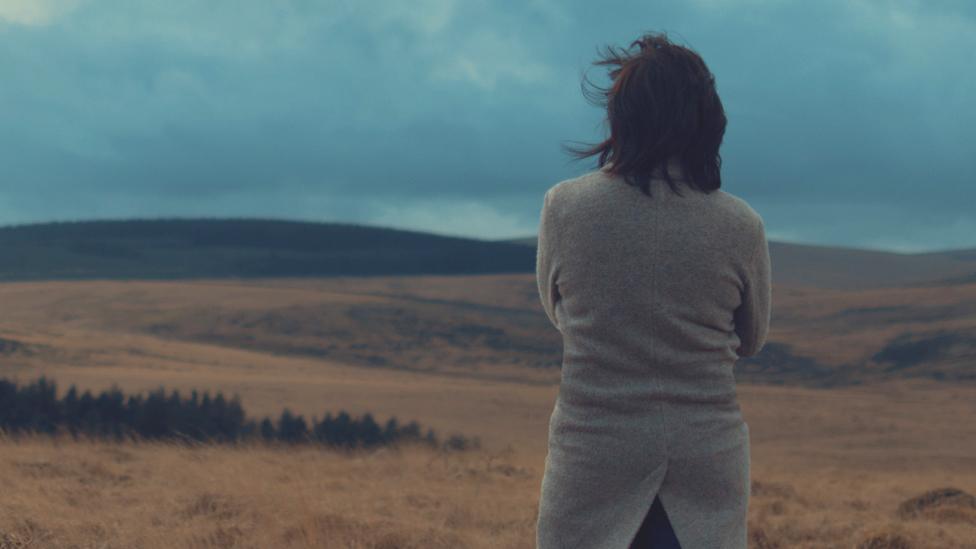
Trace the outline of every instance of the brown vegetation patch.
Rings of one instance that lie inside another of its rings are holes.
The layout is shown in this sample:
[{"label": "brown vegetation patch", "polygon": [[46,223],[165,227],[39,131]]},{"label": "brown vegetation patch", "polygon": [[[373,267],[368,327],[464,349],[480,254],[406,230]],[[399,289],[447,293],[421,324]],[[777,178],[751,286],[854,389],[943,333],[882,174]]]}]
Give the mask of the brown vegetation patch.
[{"label": "brown vegetation patch", "polygon": [[768,535],[766,531],[761,527],[750,523],[749,528],[750,547],[754,549],[781,549],[782,546]]},{"label": "brown vegetation patch", "polygon": [[0,549],[23,549],[37,547],[46,547],[50,545],[54,537],[53,533],[49,530],[43,527],[33,520],[28,518],[20,521],[12,531],[6,531],[0,530]]},{"label": "brown vegetation patch", "polygon": [[516,466],[506,463],[501,463],[499,464],[490,465],[487,470],[489,471],[505,477],[528,478],[532,477],[534,473],[530,469]]},{"label": "brown vegetation patch", "polygon": [[906,537],[900,534],[892,532],[878,532],[880,533],[871,534],[864,538],[861,542],[856,545],[856,549],[912,549],[914,546]]},{"label": "brown vegetation patch", "polygon": [[132,475],[116,473],[103,463],[95,461],[85,460],[78,462],[65,462],[57,463],[49,461],[37,460],[39,461],[13,461],[14,468],[23,476],[32,479],[53,479],[74,478],[81,484],[98,486],[126,484],[132,482]]},{"label": "brown vegetation patch", "polygon": [[[313,547],[330,547],[340,539],[348,546],[393,549],[450,549],[469,546],[470,542],[466,538],[440,528],[430,527],[420,530],[414,530],[394,521],[380,520],[356,520],[340,514],[332,513],[322,513],[307,518],[300,524],[286,529],[283,534],[284,541],[290,545],[297,544]],[[452,522],[450,514],[446,523]]]},{"label": "brown vegetation patch", "polygon": [[360,532],[368,531],[369,527],[364,522],[352,519],[339,514],[331,513],[322,513],[308,518],[300,524],[287,528],[283,533],[284,540],[289,544],[302,543],[313,546],[320,543],[325,543],[331,539],[348,539],[355,536]]},{"label": "brown vegetation patch", "polygon": [[786,483],[761,481],[752,479],[750,488],[752,496],[762,497],[769,496],[783,498],[796,498],[797,494],[793,486]]},{"label": "brown vegetation patch", "polygon": [[9,355],[26,350],[26,346],[19,341],[5,338],[0,338],[0,355]]},{"label": "brown vegetation patch", "polygon": [[107,446],[99,449],[99,453],[107,456],[111,458],[113,462],[119,464],[132,462],[136,459],[133,453],[129,451],[127,451],[115,446]]},{"label": "brown vegetation patch", "polygon": [[873,361],[886,365],[886,371],[893,371],[928,363],[951,359],[972,360],[976,355],[976,337],[970,334],[968,329],[964,331],[954,331],[941,329],[933,333],[917,334],[909,331],[902,334],[888,342],[885,346],[871,357]]},{"label": "brown vegetation patch", "polygon": [[18,471],[26,477],[33,478],[55,478],[68,476],[70,474],[64,466],[46,461],[18,461],[13,464]]},{"label": "brown vegetation patch", "polygon": [[79,481],[84,484],[91,484],[99,486],[127,484],[133,481],[132,477],[127,474],[118,474],[113,471],[100,462],[84,461],[80,464],[81,473]]},{"label": "brown vegetation patch", "polygon": [[234,526],[217,526],[211,532],[190,541],[189,547],[194,548],[198,547],[207,549],[216,548],[245,547],[251,547],[252,545],[242,543],[247,537],[246,532],[239,528]]},{"label": "brown vegetation patch", "polygon": [[898,515],[902,518],[925,518],[941,522],[948,522],[961,521],[976,524],[976,497],[952,486],[932,490],[904,501],[898,508]]},{"label": "brown vegetation patch", "polygon": [[199,516],[209,517],[217,519],[229,519],[240,515],[244,507],[240,503],[225,495],[207,492],[198,495],[189,502],[183,509],[181,513],[183,517],[188,518]]},{"label": "brown vegetation patch", "polygon": [[434,508],[438,508],[442,505],[442,501],[438,498],[424,493],[412,493],[404,495],[403,499],[408,505],[415,508],[422,509],[431,507]]}]

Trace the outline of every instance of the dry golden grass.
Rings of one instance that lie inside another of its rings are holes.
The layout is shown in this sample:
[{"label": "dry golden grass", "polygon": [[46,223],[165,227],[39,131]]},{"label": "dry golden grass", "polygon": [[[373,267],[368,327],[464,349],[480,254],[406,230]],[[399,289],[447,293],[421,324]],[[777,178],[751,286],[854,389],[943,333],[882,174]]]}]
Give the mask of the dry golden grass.
[{"label": "dry golden grass", "polygon": [[[530,277],[509,275],[493,277],[426,277],[273,281],[104,282],[0,284],[0,336],[24,346],[2,356],[1,375],[25,381],[45,373],[65,389],[71,384],[98,390],[117,384],[128,392],[164,387],[239,393],[250,415],[278,414],[284,406],[308,416],[338,411],[417,421],[444,434],[455,432],[480,437],[484,450],[443,456],[419,448],[368,455],[346,455],[320,450],[58,442],[42,439],[0,443],[0,547],[499,547],[532,547],[549,417],[558,388],[558,369],[528,368],[489,360],[490,341],[431,339],[429,361],[413,347],[411,368],[357,366],[332,357],[242,346],[226,341],[163,336],[146,329],[158,323],[173,323],[177,335],[221,334],[227,319],[250,321],[265,312],[299,311],[295,335],[278,330],[291,317],[274,315],[266,337],[301,346],[316,341],[315,326],[353,327],[331,312],[370,303],[407,311],[455,305],[473,323],[525,319],[524,311],[538,306]],[[750,519],[753,548],[976,548],[974,512],[963,505],[939,505],[908,515],[898,511],[904,501],[947,486],[976,495],[976,385],[913,380],[893,381],[830,389],[740,384],[739,397],[752,437],[754,491]],[[833,364],[864,356],[899,325],[913,330],[941,326],[970,331],[976,285],[853,293],[776,288],[779,320],[772,335]],[[923,314],[951,313],[943,321],[898,321],[914,308]],[[396,323],[388,323],[390,341],[411,345],[414,331],[396,340]],[[425,309],[418,322],[425,323],[443,309]],[[867,310],[873,325],[862,316],[842,314],[846,309]],[[371,338],[353,333],[353,344],[366,344]],[[392,362],[398,357],[395,345],[383,352]],[[481,364],[463,361],[470,356],[488,357]],[[323,316],[303,316],[310,306]],[[212,319],[217,332],[199,318]]]},{"label": "dry golden grass", "polygon": [[[226,371],[253,368],[268,370],[285,363],[310,365],[333,364],[442,374],[447,376],[553,384],[558,381],[560,337],[542,313],[533,275],[513,275],[383,277],[318,279],[32,282],[0,284],[0,297],[5,313],[0,322],[0,337],[24,345],[24,351],[5,358],[12,368],[38,369],[56,366],[167,370],[178,374],[222,364]],[[976,283],[941,286],[850,291],[776,285],[770,341],[791,346],[791,352],[857,381],[916,374],[970,377],[976,344]],[[944,332],[959,337],[959,346],[905,369],[885,373],[886,364],[872,364],[872,357],[898,336],[910,333],[921,338]],[[773,364],[769,381],[790,364]]]},{"label": "dry golden grass", "polygon": [[0,505],[0,547],[136,547],[159,548],[188,547],[346,547],[350,548],[397,547],[435,548],[524,546],[533,518],[533,472],[515,468],[502,459],[480,454],[440,454],[422,447],[343,453],[310,448],[277,449],[258,446],[238,447],[188,446],[160,443],[121,444],[60,442],[34,438],[19,442],[0,441],[0,484],[4,487]]},{"label": "dry golden grass", "polygon": [[[533,548],[541,466],[538,457],[521,456],[514,451],[445,453],[418,446],[371,452],[341,452],[310,448],[189,446],[161,443],[106,443],[54,441],[43,437],[0,441],[0,547],[101,548],[243,547],[400,548]],[[813,548],[972,548],[976,539],[976,517],[963,505],[942,507],[941,512],[903,520],[897,509],[909,495],[948,481],[973,486],[974,476],[921,469],[915,474],[830,467],[789,471],[781,464],[769,467],[757,463],[753,478],[750,524],[752,548]]]}]

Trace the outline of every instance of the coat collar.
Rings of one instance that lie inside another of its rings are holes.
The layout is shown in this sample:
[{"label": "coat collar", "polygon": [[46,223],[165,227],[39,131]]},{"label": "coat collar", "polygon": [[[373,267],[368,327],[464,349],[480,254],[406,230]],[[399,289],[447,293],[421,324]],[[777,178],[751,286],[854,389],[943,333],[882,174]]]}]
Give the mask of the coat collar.
[{"label": "coat collar", "polygon": [[[676,158],[672,157],[669,161],[667,167],[667,171],[671,178],[676,181],[685,181],[684,172],[681,166],[680,161]],[[609,162],[599,169],[607,174],[611,168],[612,170],[612,162]],[[653,175],[653,179],[663,179],[663,171],[659,168]]]}]

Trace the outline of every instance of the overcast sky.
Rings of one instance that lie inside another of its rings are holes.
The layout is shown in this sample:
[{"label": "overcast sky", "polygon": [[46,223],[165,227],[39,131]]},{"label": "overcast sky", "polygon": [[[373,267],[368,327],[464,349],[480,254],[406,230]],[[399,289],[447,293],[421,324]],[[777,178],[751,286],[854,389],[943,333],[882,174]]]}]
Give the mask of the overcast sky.
[{"label": "overcast sky", "polygon": [[[538,0],[495,2],[472,0],[0,0],[0,224],[97,218],[238,216],[355,222],[485,238],[534,235],[544,191],[558,181],[593,169],[593,161],[571,161],[559,145],[602,138],[602,112],[586,103],[579,90],[580,77],[602,44],[625,44],[644,31],[662,31],[701,54],[714,73],[730,120],[723,148],[723,189],[747,200],[764,217],[771,240],[910,251],[976,246],[976,1],[704,0],[611,2]],[[589,72],[600,83],[599,68]]]}]

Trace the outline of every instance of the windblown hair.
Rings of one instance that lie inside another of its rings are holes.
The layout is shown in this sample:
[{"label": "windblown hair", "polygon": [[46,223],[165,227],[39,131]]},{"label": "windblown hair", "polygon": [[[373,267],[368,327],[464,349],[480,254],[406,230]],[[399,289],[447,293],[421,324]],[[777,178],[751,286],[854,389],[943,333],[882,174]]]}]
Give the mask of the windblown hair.
[{"label": "windblown hair", "polygon": [[[608,89],[595,86],[584,75],[581,87],[587,100],[606,108],[606,119],[610,132],[609,138],[595,145],[586,145],[581,149],[565,147],[571,154],[580,159],[598,155],[598,166],[623,177],[625,181],[650,195],[650,180],[656,177],[662,177],[674,192],[681,194],[668,171],[668,163],[673,158],[680,164],[684,180],[693,188],[708,193],[721,187],[721,158],[719,152],[727,122],[723,107],[716,90],[714,77],[698,54],[689,48],[674,44],[662,33],[647,33],[624,48],[607,47],[594,66],[608,66],[612,83]],[[597,91],[587,90],[588,85]]]}]

